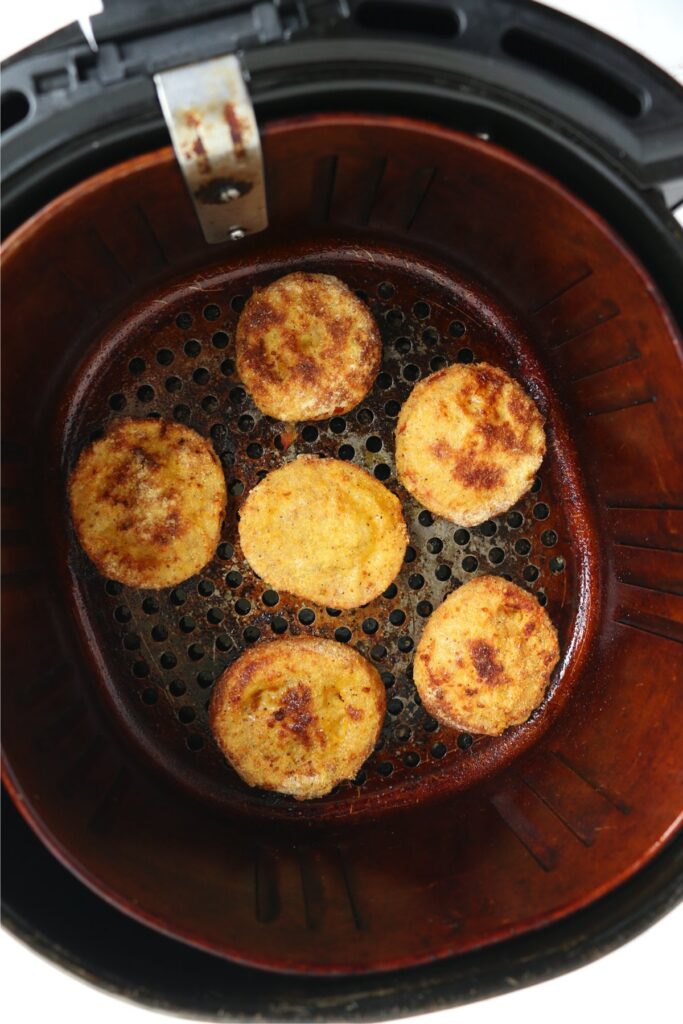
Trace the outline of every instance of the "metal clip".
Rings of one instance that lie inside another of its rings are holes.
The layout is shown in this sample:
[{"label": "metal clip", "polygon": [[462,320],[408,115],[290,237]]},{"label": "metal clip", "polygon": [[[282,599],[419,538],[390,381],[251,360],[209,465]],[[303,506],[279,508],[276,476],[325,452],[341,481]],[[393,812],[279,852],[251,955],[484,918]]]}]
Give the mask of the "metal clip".
[{"label": "metal clip", "polygon": [[238,59],[231,55],[158,73],[154,77],[157,92],[176,156],[190,193],[206,242],[213,243],[236,240],[267,228],[268,222],[261,144],[253,108]]}]

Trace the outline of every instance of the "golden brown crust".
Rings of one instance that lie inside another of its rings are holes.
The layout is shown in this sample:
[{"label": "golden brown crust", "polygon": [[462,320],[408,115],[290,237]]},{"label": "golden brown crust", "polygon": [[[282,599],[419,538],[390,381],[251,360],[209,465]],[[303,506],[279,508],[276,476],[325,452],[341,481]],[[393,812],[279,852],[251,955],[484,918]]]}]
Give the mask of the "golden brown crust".
[{"label": "golden brown crust", "polygon": [[156,588],[176,585],[199,571],[212,557],[219,539],[226,506],[226,488],[222,467],[210,443],[194,431],[179,424],[156,419],[123,419],[116,421],[104,436],[83,451],[69,481],[69,497],[73,524],[84,550],[103,575],[133,587]]},{"label": "golden brown crust", "polygon": [[552,672],[559,658],[557,634],[546,612],[528,592],[499,577],[483,576],[474,579],[451,594],[433,614],[424,630],[416,651],[414,666],[414,681],[426,709],[438,720],[452,727],[482,734],[499,735],[508,727],[524,722],[543,699]]},{"label": "golden brown crust", "polygon": [[249,785],[288,794],[300,800],[323,796],[342,780],[354,777],[373,749],[382,726],[386,704],[385,691],[377,670],[351,647],[311,636],[269,641],[250,648],[220,676],[215,687],[210,708],[210,727],[225,757]]},{"label": "golden brown crust", "polygon": [[256,290],[245,306],[238,323],[236,335],[236,361],[238,372],[258,408],[267,415],[282,421],[317,420],[348,412],[363,399],[372,386],[381,360],[381,341],[378,329],[370,312],[343,282],[332,276],[320,274],[294,273],[279,279],[265,288]]},{"label": "golden brown crust", "polygon": [[469,365],[456,364],[435,373],[418,383],[401,409],[396,433],[396,460],[399,477],[410,492],[429,510],[463,526],[474,526],[510,508],[530,487],[546,450],[543,419],[535,404],[518,383],[497,367],[482,363]]},{"label": "golden brown crust", "polygon": [[408,540],[399,500],[365,470],[340,460],[301,456],[269,474],[250,492],[240,511],[239,536],[244,555],[257,574],[271,586],[330,607],[349,608],[363,605],[384,591],[400,570]]}]

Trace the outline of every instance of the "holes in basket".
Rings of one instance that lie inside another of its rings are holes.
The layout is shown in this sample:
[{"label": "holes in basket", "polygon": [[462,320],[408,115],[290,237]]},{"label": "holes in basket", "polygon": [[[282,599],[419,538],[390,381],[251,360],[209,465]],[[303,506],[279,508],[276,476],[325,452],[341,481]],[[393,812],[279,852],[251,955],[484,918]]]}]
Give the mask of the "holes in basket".
[{"label": "holes in basket", "polygon": [[126,396],[120,393],[116,393],[109,397],[109,406],[114,411],[120,411],[124,409],[126,405]]},{"label": "holes in basket", "polygon": [[394,285],[389,282],[383,282],[378,285],[377,292],[379,297],[385,300],[391,299],[396,291]]},{"label": "holes in basket", "polygon": [[304,427],[301,434],[302,440],[308,443],[313,443],[317,441],[319,436],[319,431],[315,426],[309,425]]},{"label": "holes in basket", "polygon": [[425,618],[429,616],[433,611],[433,607],[430,602],[425,600],[418,603],[416,607],[417,614],[421,617]]},{"label": "holes in basket", "polygon": [[208,321],[214,321],[220,318],[220,307],[214,303],[211,303],[204,307],[203,312],[204,318]]},{"label": "holes in basket", "polygon": [[415,382],[420,378],[421,374],[419,367],[415,364],[407,364],[403,370],[403,377],[410,382]]},{"label": "holes in basket", "polygon": [[243,632],[243,637],[246,643],[251,644],[256,642],[260,639],[261,633],[259,628],[253,625],[245,628]]},{"label": "holes in basket", "polygon": [[375,618],[369,617],[363,621],[362,626],[363,632],[367,635],[374,635],[377,631],[379,627],[378,621]]},{"label": "holes in basket", "polygon": [[560,573],[564,571],[566,565],[565,560],[562,556],[554,556],[550,561],[550,568],[552,573],[556,574]]},{"label": "holes in basket", "polygon": [[197,357],[200,353],[202,349],[201,343],[196,339],[189,339],[184,345],[184,351],[187,356],[191,358]]},{"label": "holes in basket", "polygon": [[394,400],[391,400],[386,403],[384,408],[386,415],[392,418],[398,417],[400,410],[400,403]]},{"label": "holes in basket", "polygon": [[155,392],[152,386],[148,385],[142,385],[137,391],[138,400],[146,404],[152,401],[155,396]]},{"label": "holes in basket", "polygon": [[471,364],[474,360],[474,354],[472,350],[468,348],[463,348],[458,351],[456,359],[458,363],[465,364]]},{"label": "holes in basket", "polygon": [[549,515],[550,511],[548,506],[544,503],[538,503],[534,506],[533,513],[534,517],[538,520],[545,520]]},{"label": "holes in basket", "polygon": [[383,371],[378,376],[376,379],[376,383],[379,388],[383,390],[386,390],[392,387],[393,381],[391,375]]},{"label": "holes in basket", "polygon": [[215,348],[220,350],[226,348],[229,342],[229,337],[227,333],[223,331],[217,331],[212,336],[212,343]]},{"label": "holes in basket", "polygon": [[338,627],[335,631],[334,635],[334,639],[341,643],[348,643],[350,640],[352,635],[350,630],[346,627]]},{"label": "holes in basket", "polygon": [[509,527],[515,529],[521,527],[524,521],[524,518],[520,512],[514,510],[509,512],[507,516],[507,523]]},{"label": "holes in basket", "polygon": [[452,572],[450,567],[444,563],[438,565],[435,571],[435,576],[438,581],[444,582],[451,578]]},{"label": "holes in basket", "polygon": [[503,549],[499,547],[494,547],[489,550],[488,555],[489,561],[494,565],[498,565],[502,563],[505,557],[505,554]]},{"label": "holes in basket", "polygon": [[456,338],[462,337],[466,332],[465,324],[459,320],[454,320],[449,325],[448,331],[450,336]]},{"label": "holes in basket", "polygon": [[193,322],[193,318],[191,314],[187,312],[181,312],[176,316],[175,323],[178,328],[182,330],[191,328]]},{"label": "holes in basket", "polygon": [[301,624],[305,626],[311,626],[315,621],[315,612],[307,608],[303,608],[299,613],[298,618]]},{"label": "holes in basket", "polygon": [[176,376],[171,376],[166,379],[165,384],[166,390],[170,393],[176,393],[182,390],[183,384],[182,379]]},{"label": "holes in basket", "polygon": [[330,430],[335,434],[339,434],[343,433],[346,429],[346,422],[344,418],[340,417],[333,417],[329,423]]},{"label": "holes in basket", "polygon": [[432,554],[437,554],[441,552],[443,548],[443,543],[441,539],[437,537],[431,537],[427,542],[426,547],[428,552]]},{"label": "holes in basket", "polygon": [[390,623],[395,626],[401,626],[405,621],[406,617],[405,613],[400,609],[395,609],[390,613],[389,618]]},{"label": "holes in basket", "polygon": [[374,467],[373,473],[376,478],[382,482],[388,480],[391,474],[390,466],[385,463],[380,463]]},{"label": "holes in basket", "polygon": [[339,447],[338,456],[341,460],[346,461],[350,461],[354,458],[355,454],[355,449],[351,445],[345,444]]},{"label": "holes in basket", "polygon": [[134,357],[129,361],[128,368],[130,373],[134,376],[140,376],[145,371],[146,367],[145,360],[140,357]]},{"label": "holes in basket", "polygon": [[271,629],[275,634],[280,635],[286,632],[288,627],[288,622],[282,615],[275,615],[271,622]]},{"label": "holes in basket", "polygon": [[200,386],[206,385],[210,378],[209,370],[205,367],[198,367],[193,372],[193,381]]},{"label": "holes in basket", "polygon": [[263,603],[266,607],[273,607],[277,605],[279,601],[279,594],[275,591],[270,589],[265,591],[262,595],[262,599]]},{"label": "holes in basket", "polygon": [[525,538],[522,538],[515,542],[515,550],[518,555],[523,556],[528,555],[531,550],[531,544],[529,540]]},{"label": "holes in basket", "polygon": [[478,559],[472,555],[468,555],[463,559],[461,564],[463,571],[468,573],[472,573],[476,571],[478,567]]},{"label": "holes in basket", "polygon": [[140,695],[142,702],[150,706],[151,706],[157,703],[158,696],[157,689],[150,687],[142,691]]}]

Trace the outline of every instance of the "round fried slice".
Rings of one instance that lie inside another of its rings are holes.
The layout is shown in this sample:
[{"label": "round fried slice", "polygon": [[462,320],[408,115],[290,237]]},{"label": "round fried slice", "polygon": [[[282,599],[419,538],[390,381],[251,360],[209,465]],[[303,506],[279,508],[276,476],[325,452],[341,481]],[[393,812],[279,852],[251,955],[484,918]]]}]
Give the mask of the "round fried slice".
[{"label": "round fried slice", "polygon": [[530,488],[545,451],[544,420],[531,397],[503,370],[485,363],[469,365],[456,364],[434,373],[416,385],[400,412],[396,437],[396,460],[399,477],[409,491],[429,510],[462,526],[474,526],[507,510]]},{"label": "round fried slice", "polygon": [[120,419],[111,426],[107,434],[83,451],[68,483],[72,518],[81,545],[102,574],[127,585],[155,589],[176,585],[199,571],[212,557],[219,539],[226,503],[226,488],[222,467],[210,443],[188,427],[158,419]]},{"label": "round fried slice", "polygon": [[339,460],[302,456],[269,474],[250,492],[240,511],[239,535],[244,555],[255,572],[271,586],[329,607],[345,609],[364,605],[384,591],[400,570],[408,540],[399,500],[364,469]]},{"label": "round fried slice", "polygon": [[451,727],[481,734],[499,735],[507,728],[525,721],[542,700],[559,655],[557,634],[546,612],[529,593],[500,577],[482,576],[474,579],[448,596],[430,618],[417,647],[414,665],[414,681],[424,705],[433,717]]},{"label": "round fried slice", "polygon": [[318,420],[349,411],[361,401],[370,389],[378,371],[381,357],[381,341],[378,329],[368,309],[343,282],[332,276],[320,274],[292,273],[262,289],[256,290],[245,306],[238,323],[236,335],[236,365],[242,380],[262,413],[283,421]]},{"label": "round fried slice", "polygon": [[342,780],[354,777],[373,749],[379,735],[386,708],[385,689],[375,668],[354,650],[334,641],[312,637],[299,637],[266,642],[249,649],[222,674],[215,687],[210,710],[210,722],[213,733],[227,760],[249,785],[288,794],[300,800],[323,796]]}]

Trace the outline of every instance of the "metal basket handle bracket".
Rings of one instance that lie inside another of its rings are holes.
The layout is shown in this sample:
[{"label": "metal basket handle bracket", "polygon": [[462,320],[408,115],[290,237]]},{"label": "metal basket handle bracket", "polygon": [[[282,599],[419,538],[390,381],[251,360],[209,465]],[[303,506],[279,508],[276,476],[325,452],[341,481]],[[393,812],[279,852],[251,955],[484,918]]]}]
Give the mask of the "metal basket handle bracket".
[{"label": "metal basket handle bracket", "polygon": [[268,226],[268,218],[260,137],[253,107],[239,59],[233,54],[159,72],[153,76],[161,107],[171,138],[176,158],[191,196],[206,241],[211,244],[240,239],[263,230]]}]

